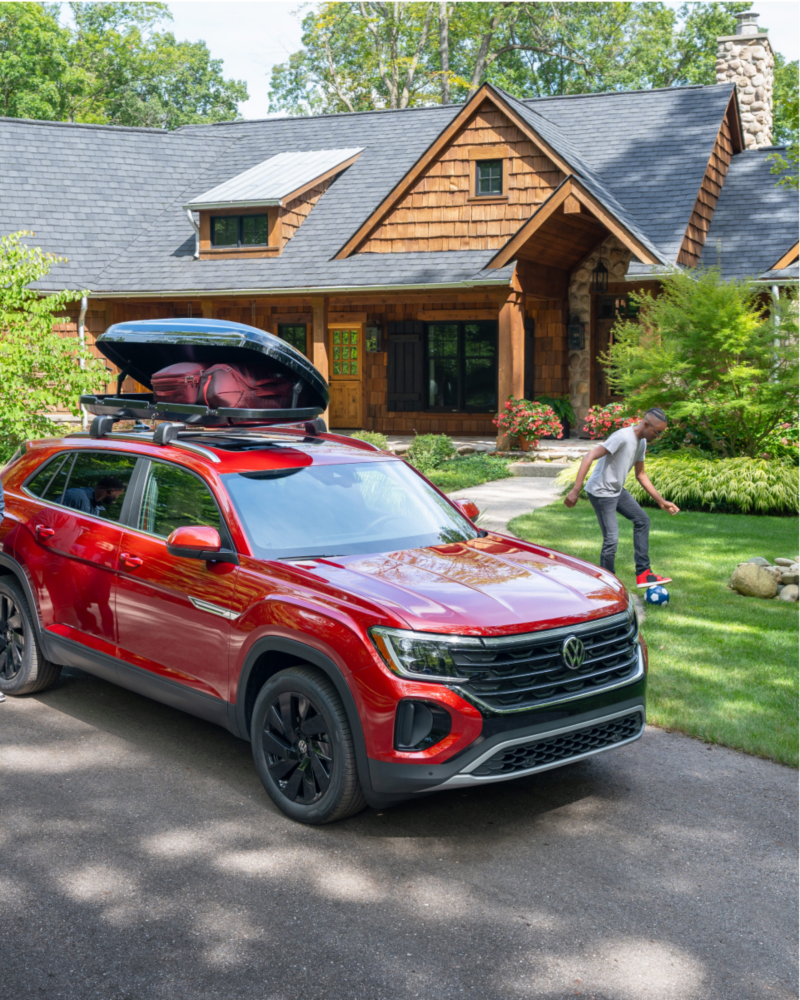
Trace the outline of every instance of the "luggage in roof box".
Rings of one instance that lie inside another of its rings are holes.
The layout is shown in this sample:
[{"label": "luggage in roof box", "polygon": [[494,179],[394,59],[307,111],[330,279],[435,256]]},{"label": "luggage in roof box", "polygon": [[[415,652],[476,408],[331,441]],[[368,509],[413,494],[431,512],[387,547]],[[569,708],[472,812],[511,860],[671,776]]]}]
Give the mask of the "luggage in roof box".
[{"label": "luggage in roof box", "polygon": [[101,353],[120,368],[119,387],[127,376],[148,387],[151,392],[80,397],[90,413],[120,418],[153,417],[205,425],[218,425],[238,422],[281,423],[312,420],[326,409],[330,400],[327,383],[304,355],[275,335],[244,324],[226,321],[187,318],[128,322],[112,325],[95,343]]}]

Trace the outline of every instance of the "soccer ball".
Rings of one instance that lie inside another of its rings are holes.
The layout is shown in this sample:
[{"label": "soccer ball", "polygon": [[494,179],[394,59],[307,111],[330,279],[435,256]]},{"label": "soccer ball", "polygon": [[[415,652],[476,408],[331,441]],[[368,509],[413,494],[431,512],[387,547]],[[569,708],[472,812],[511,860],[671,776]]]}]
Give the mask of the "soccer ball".
[{"label": "soccer ball", "polygon": [[647,589],[644,597],[645,603],[657,605],[666,605],[669,601],[669,591],[662,585],[657,585]]}]

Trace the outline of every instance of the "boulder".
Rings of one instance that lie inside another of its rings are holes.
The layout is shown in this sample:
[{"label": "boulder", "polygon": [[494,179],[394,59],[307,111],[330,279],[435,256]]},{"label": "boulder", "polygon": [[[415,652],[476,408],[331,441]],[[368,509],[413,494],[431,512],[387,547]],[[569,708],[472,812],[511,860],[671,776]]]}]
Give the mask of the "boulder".
[{"label": "boulder", "polygon": [[754,557],[746,561],[747,563],[756,565],[757,566],[766,567],[770,565],[769,561],[762,557]]},{"label": "boulder", "polygon": [[393,447],[393,453],[397,455],[402,455],[407,453],[410,446],[406,444],[398,444]]},{"label": "boulder", "polygon": [[789,585],[781,588],[779,596],[781,600],[797,602],[800,595],[800,588],[796,585]]},{"label": "boulder", "polygon": [[738,566],[731,577],[731,587],[741,595],[770,599],[776,595],[778,588],[778,582],[774,574],[770,572],[760,565],[754,564],[752,560]]},{"label": "boulder", "polygon": [[800,581],[800,576],[797,567],[792,567],[789,569],[783,569],[781,573],[781,583],[785,585],[797,585]]},{"label": "boulder", "polygon": [[457,451],[458,455],[471,455],[475,453],[475,447],[468,445],[463,445],[458,447]]},{"label": "boulder", "polygon": [[794,561],[791,559],[779,557],[774,559],[775,565],[780,566],[784,566],[788,567],[793,565]]}]

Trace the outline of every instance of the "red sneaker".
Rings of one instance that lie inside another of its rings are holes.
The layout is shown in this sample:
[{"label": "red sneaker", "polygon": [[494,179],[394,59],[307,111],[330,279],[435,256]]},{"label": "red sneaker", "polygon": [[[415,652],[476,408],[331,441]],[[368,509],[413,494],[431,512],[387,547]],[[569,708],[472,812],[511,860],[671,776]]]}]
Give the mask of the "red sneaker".
[{"label": "red sneaker", "polygon": [[672,578],[664,577],[654,573],[650,568],[637,576],[637,588],[647,588],[658,585],[672,582]]}]

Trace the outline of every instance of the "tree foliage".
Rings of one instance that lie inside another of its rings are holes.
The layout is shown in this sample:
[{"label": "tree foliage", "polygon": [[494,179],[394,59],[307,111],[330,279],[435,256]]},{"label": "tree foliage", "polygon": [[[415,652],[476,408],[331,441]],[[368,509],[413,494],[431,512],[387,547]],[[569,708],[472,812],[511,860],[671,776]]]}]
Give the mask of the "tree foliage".
[{"label": "tree foliage", "polygon": [[303,19],[303,49],[273,68],[270,93],[271,109],[292,114],[314,114],[402,107],[463,100],[487,80],[522,98],[715,82],[716,37],[735,32],[734,14],[749,9],[747,2],[687,3],[676,9],[660,2],[579,2],[575,3],[507,2],[324,2],[313,8]]},{"label": "tree foliage", "polygon": [[786,63],[778,53],[775,60],[775,72],[773,98],[774,102],[773,144],[787,146],[786,154],[778,153],[771,158],[773,162],[772,173],[781,175],[781,179],[776,183],[798,189],[798,84],[799,80],[798,61]]},{"label": "tree foliage", "polygon": [[0,3],[0,116],[171,128],[186,124],[237,118],[239,102],[249,97],[244,82],[224,79],[221,60],[212,59],[205,43],[179,42],[170,32],[155,30],[158,23],[171,18],[167,4],[154,2],[107,3],[69,3],[73,26],[59,23],[60,5],[30,2]]},{"label": "tree foliage", "polygon": [[74,337],[63,337],[53,330],[65,305],[85,294],[79,291],[64,291],[43,297],[30,288],[30,284],[45,276],[61,259],[22,242],[23,237],[35,235],[25,230],[0,238],[0,428],[0,458],[6,458],[26,439],[51,435],[57,432],[57,426],[46,414],[53,409],[67,409],[78,414],[78,396],[101,388],[107,377],[104,365]]},{"label": "tree foliage", "polygon": [[765,289],[747,281],[723,281],[716,269],[689,274],[679,271],[663,274],[661,294],[654,298],[650,293],[634,294],[640,310],[638,321],[619,321],[614,328],[614,343],[600,360],[614,389],[623,395],[629,409],[640,412],[660,405],[672,420],[685,421],[701,430],[719,455],[758,457],[777,426],[794,418],[798,405],[798,352],[797,297],[794,291],[767,310],[762,300]]}]

